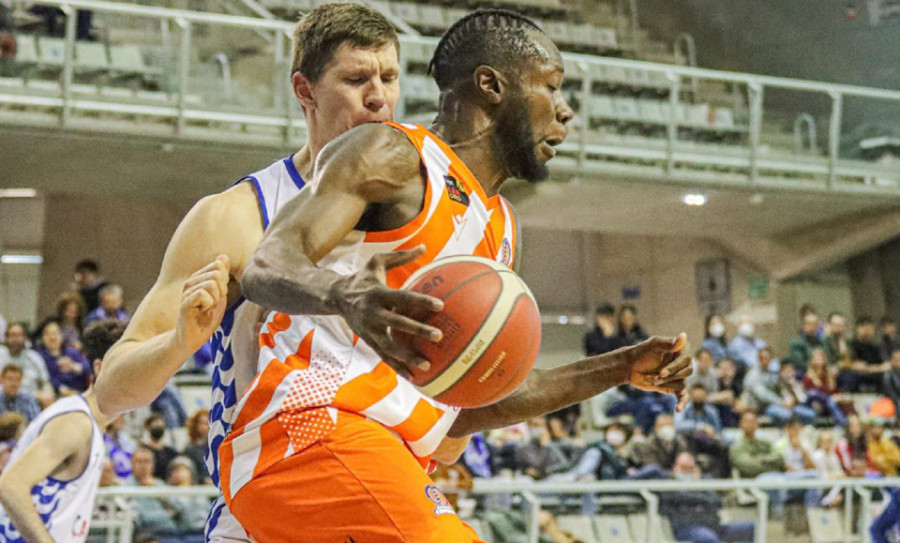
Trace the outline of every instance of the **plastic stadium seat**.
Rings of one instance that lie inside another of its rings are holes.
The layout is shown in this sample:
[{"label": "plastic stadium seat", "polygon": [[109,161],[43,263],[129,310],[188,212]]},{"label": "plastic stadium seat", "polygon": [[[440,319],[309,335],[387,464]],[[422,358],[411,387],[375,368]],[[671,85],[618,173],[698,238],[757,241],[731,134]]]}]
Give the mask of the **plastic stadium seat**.
[{"label": "plastic stadium seat", "polygon": [[628,79],[631,86],[636,88],[649,87],[650,86],[650,75],[648,71],[643,69],[632,69],[628,71]]},{"label": "plastic stadium seat", "polygon": [[58,38],[40,37],[38,41],[39,62],[44,65],[61,66],[65,63],[65,43],[63,39]]},{"label": "plastic stadium seat", "polygon": [[542,26],[548,37],[558,45],[562,46],[574,43],[570,30],[570,25],[567,23],[559,21],[546,21]]},{"label": "plastic stadium seat", "polygon": [[629,527],[628,517],[623,515],[601,515],[593,517],[594,526],[601,542],[606,543],[635,543]]},{"label": "plastic stadium seat", "polygon": [[17,46],[17,50],[15,59],[17,63],[25,63],[32,64],[38,62],[37,43],[34,36],[26,34],[16,34]]},{"label": "plastic stadium seat", "polygon": [[615,49],[618,47],[615,29],[607,28],[593,27],[593,41],[598,47],[606,49]]},{"label": "plastic stadium seat", "polygon": [[720,129],[731,129],[735,127],[732,109],[724,107],[715,108],[714,127]]},{"label": "plastic stadium seat", "polygon": [[443,10],[444,22],[444,26],[448,27],[462,18],[469,13],[466,9],[449,7]]},{"label": "plastic stadium seat", "polygon": [[646,123],[651,124],[668,124],[668,116],[664,113],[661,102],[657,100],[639,100],[639,106],[642,120]]},{"label": "plastic stadium seat", "polygon": [[316,5],[311,0],[283,0],[282,8],[293,9],[302,12],[307,12],[312,10]]},{"label": "plastic stadium seat", "polygon": [[411,62],[427,65],[431,60],[433,53],[433,49],[429,44],[408,43],[401,46],[401,54],[407,58]]},{"label": "plastic stadium seat", "polygon": [[416,25],[420,25],[420,19],[418,5],[411,3],[399,2],[391,4],[391,12],[398,17],[409,24]]},{"label": "plastic stadium seat", "polygon": [[405,78],[405,84],[404,93],[407,98],[420,102],[433,102],[436,104],[439,97],[439,91],[432,78],[426,76],[416,75],[407,75]]},{"label": "plastic stadium seat", "polygon": [[124,73],[137,73],[144,74],[157,72],[154,68],[147,66],[140,48],[136,45],[125,45],[115,46],[110,46],[110,66],[113,70]]},{"label": "plastic stadium seat", "polygon": [[688,124],[695,127],[706,128],[710,127],[710,108],[708,104],[696,104],[689,107],[689,115]]},{"label": "plastic stadium seat", "polygon": [[599,543],[607,540],[598,539],[595,534],[590,517],[581,515],[558,515],[557,520],[562,530],[569,532],[577,539],[587,543]]},{"label": "plastic stadium seat", "polygon": [[576,24],[569,27],[572,44],[587,47],[594,48],[598,47],[595,41],[594,34],[594,28],[592,25],[584,24]]},{"label": "plastic stadium seat", "polygon": [[633,99],[620,97],[614,99],[613,102],[617,118],[625,120],[640,120],[641,114],[639,110],[637,101]]},{"label": "plastic stadium seat", "polygon": [[578,80],[582,80],[587,67],[585,63],[564,57],[563,61],[565,74],[565,79]]},{"label": "plastic stadium seat", "polygon": [[464,521],[471,526],[475,531],[479,537],[488,543],[491,543],[492,539],[490,530],[486,524],[479,519],[475,518],[471,518]]},{"label": "plastic stadium seat", "polygon": [[845,533],[840,510],[819,508],[807,508],[807,517],[811,539],[813,543],[824,543],[844,541],[845,537]]},{"label": "plastic stadium seat", "polygon": [[603,66],[603,80],[615,84],[623,84],[630,83],[626,69],[618,66]]},{"label": "plastic stadium seat", "polygon": [[613,99],[609,96],[601,95],[590,95],[587,100],[587,104],[590,118],[613,119],[617,117],[615,108],[613,103]]},{"label": "plastic stadium seat", "polygon": [[[647,530],[650,525],[649,515],[641,514],[634,514],[626,516],[634,543],[643,543],[647,541]],[[670,522],[666,516],[659,516],[657,522],[653,523],[650,540],[654,543],[667,543],[675,541]]]},{"label": "plastic stadium seat", "polygon": [[422,26],[427,28],[440,29],[445,28],[443,9],[439,6],[429,5],[424,3],[419,6],[419,15]]},{"label": "plastic stadium seat", "polygon": [[102,71],[109,68],[109,60],[106,48],[104,44],[97,42],[85,42],[79,41],[75,43],[75,63],[76,67]]}]

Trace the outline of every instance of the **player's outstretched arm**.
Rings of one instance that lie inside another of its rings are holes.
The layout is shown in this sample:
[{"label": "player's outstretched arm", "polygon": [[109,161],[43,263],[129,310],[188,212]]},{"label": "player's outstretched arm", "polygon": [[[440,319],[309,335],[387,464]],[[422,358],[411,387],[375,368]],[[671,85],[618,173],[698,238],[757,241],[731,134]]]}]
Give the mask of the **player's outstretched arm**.
[{"label": "player's outstretched arm", "polygon": [[534,369],[520,388],[499,402],[485,407],[462,410],[448,434],[452,437],[459,437],[472,433],[506,426],[547,414],[588,399],[614,386],[628,384],[644,390],[680,394],[684,388],[684,381],[691,373],[691,358],[682,354],[685,348],[686,336],[682,334],[675,338],[652,338],[632,347],[628,347],[549,370]]},{"label": "player's outstretched arm", "polygon": [[32,500],[31,489],[42,480],[53,474],[80,451],[90,446],[92,424],[88,416],[81,412],[59,415],[47,423],[36,440],[10,465],[6,466],[0,479],[0,500],[13,525],[25,541],[36,543],[53,543],[53,539],[47,530]]},{"label": "player's outstretched arm", "polygon": [[387,270],[410,263],[422,254],[422,249],[376,255],[362,270],[353,275],[345,276],[316,265],[368,217],[371,221],[371,206],[389,206],[407,199],[411,191],[423,191],[419,155],[400,132],[384,124],[366,124],[344,133],[324,148],[317,159],[315,177],[307,189],[283,207],[267,231],[244,271],[241,286],[244,297],[261,306],[288,314],[341,315],[346,319],[351,329],[377,351],[388,364],[408,376],[407,366],[426,363],[409,347],[394,342],[389,333],[389,328],[432,339],[441,337],[438,330],[402,315],[441,309],[441,301],[421,294],[386,288],[384,281]]},{"label": "player's outstretched arm", "polygon": [[100,409],[107,416],[149,404],[158,396],[168,380],[194,352],[208,340],[217,327],[224,311],[228,293],[229,278],[235,269],[239,270],[262,236],[263,228],[254,189],[250,183],[243,183],[225,192],[205,198],[196,204],[182,221],[169,244],[156,282],[140,304],[120,341],[110,349],[104,358],[104,366],[95,387]]}]

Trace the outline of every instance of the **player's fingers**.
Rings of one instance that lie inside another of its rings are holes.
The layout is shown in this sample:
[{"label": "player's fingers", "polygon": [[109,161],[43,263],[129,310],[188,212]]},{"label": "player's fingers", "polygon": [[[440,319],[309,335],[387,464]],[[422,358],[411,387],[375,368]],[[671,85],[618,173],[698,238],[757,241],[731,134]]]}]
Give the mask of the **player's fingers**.
[{"label": "player's fingers", "polygon": [[425,324],[405,316],[385,309],[377,311],[379,316],[392,330],[403,332],[412,336],[421,337],[430,341],[437,342],[441,340],[442,336],[441,330],[432,326]]},{"label": "player's fingers", "polygon": [[227,274],[221,271],[214,270],[205,273],[192,275],[184,284],[184,290],[186,291],[196,286],[210,281],[214,283],[216,287],[216,297],[218,297],[227,295]]},{"label": "player's fingers", "polygon": [[393,307],[396,311],[406,314],[415,315],[424,312],[428,313],[441,311],[444,306],[444,302],[438,298],[415,292],[404,290],[385,289],[380,296],[387,306]]},{"label": "player's fingers", "polygon": [[230,258],[226,254],[221,254],[217,256],[216,261],[222,264],[226,272],[230,272]]},{"label": "player's fingers", "polygon": [[692,358],[688,356],[684,356],[668,363],[663,367],[659,373],[659,377],[664,380],[686,368],[691,368]]},{"label": "player's fingers", "polygon": [[380,254],[373,257],[373,261],[385,270],[388,270],[408,264],[416,260],[425,253],[425,246],[421,245],[409,250]]},{"label": "player's fingers", "polygon": [[666,377],[659,376],[655,379],[656,383],[661,385],[670,382],[674,381],[683,380],[690,376],[692,372],[692,367],[689,363],[687,366],[680,369],[671,373]]},{"label": "player's fingers", "polygon": [[409,369],[420,362],[418,356],[409,348],[399,344],[390,337],[389,332],[378,337],[367,340],[367,343],[378,351],[383,361],[408,380],[412,375]]},{"label": "player's fingers", "polygon": [[215,305],[216,300],[206,289],[197,287],[190,291],[183,299],[183,306],[200,311],[204,311]]}]

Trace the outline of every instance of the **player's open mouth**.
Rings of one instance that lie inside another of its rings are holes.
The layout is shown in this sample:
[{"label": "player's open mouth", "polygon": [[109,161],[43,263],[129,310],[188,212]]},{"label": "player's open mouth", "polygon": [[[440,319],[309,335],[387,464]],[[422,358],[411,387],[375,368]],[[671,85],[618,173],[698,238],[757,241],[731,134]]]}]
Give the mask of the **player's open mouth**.
[{"label": "player's open mouth", "polygon": [[547,153],[551,158],[556,155],[556,151],[555,146],[559,145],[563,141],[559,139],[553,138],[551,139],[547,139],[542,142],[542,147],[544,147]]}]

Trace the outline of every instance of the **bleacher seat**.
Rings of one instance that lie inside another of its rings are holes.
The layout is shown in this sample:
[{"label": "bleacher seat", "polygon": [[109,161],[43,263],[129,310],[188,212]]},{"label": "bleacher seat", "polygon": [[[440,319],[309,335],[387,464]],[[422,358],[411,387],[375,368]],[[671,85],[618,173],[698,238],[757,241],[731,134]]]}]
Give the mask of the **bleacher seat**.
[{"label": "bleacher seat", "polygon": [[639,102],[642,121],[649,124],[655,124],[664,125],[668,123],[668,116],[663,109],[663,103],[657,100],[640,100]]},{"label": "bleacher seat", "polygon": [[688,107],[688,116],[687,121],[690,126],[698,128],[710,128],[710,108],[708,104],[695,104]]},{"label": "bleacher seat", "polygon": [[651,523],[648,515],[644,514],[633,514],[627,516],[628,525],[633,539],[635,543],[644,543],[648,541],[647,534],[649,528],[651,536],[648,540],[657,543],[669,543],[675,541],[670,524],[667,517],[659,516],[657,522]]},{"label": "bleacher seat", "polygon": [[593,42],[602,49],[617,49],[618,47],[615,30],[610,28],[593,27]]},{"label": "bleacher seat", "polygon": [[439,96],[439,90],[431,77],[416,75],[406,75],[406,98],[411,99],[416,102],[427,102],[437,104]]},{"label": "bleacher seat", "polygon": [[444,27],[449,27],[469,13],[467,9],[449,7],[443,10],[444,20]]},{"label": "bleacher seat", "polygon": [[612,97],[605,95],[592,95],[587,98],[586,103],[589,113],[590,118],[599,119],[615,119],[617,115]]},{"label": "bleacher seat", "polygon": [[591,517],[582,515],[558,515],[557,520],[562,530],[569,532],[577,539],[587,543],[596,543],[605,542],[605,540],[597,538],[592,524]]},{"label": "bleacher seat", "polygon": [[641,119],[641,116],[637,101],[631,98],[618,97],[613,100],[614,109],[615,107],[616,117],[622,120],[633,121],[637,121]]},{"label": "bleacher seat", "polygon": [[114,45],[109,48],[110,66],[111,70],[124,74],[129,74],[150,75],[159,73],[159,70],[146,64],[143,54],[137,45]]},{"label": "bleacher seat", "polygon": [[419,7],[417,4],[404,2],[391,3],[391,12],[404,21],[412,25],[417,26],[420,24]]},{"label": "bleacher seat", "polygon": [[38,60],[40,64],[48,66],[61,67],[65,61],[65,43],[62,38],[38,37]]},{"label": "bleacher seat", "polygon": [[594,527],[600,541],[604,543],[636,543],[631,533],[627,516],[623,515],[600,515],[593,518]]},{"label": "bleacher seat", "polygon": [[443,9],[439,6],[422,3],[419,7],[419,18],[421,26],[429,29],[440,30],[445,28]]},{"label": "bleacher seat", "polygon": [[561,21],[546,21],[540,25],[551,40],[560,46],[574,43],[570,32],[570,25]]},{"label": "bleacher seat", "polygon": [[492,543],[492,535],[488,526],[483,522],[479,519],[475,518],[465,519],[465,522],[469,524],[479,537],[488,543]]},{"label": "bleacher seat", "polygon": [[78,69],[98,71],[106,71],[109,67],[109,60],[106,48],[104,44],[97,42],[91,42],[77,41],[75,44],[75,65]]},{"label": "bleacher seat", "polygon": [[735,127],[734,119],[732,110],[729,108],[723,107],[719,107],[714,109],[714,117],[713,126],[718,129],[728,130]]},{"label": "bleacher seat", "polygon": [[582,24],[577,24],[569,26],[569,32],[572,44],[575,45],[588,48],[597,48],[598,45],[595,41],[594,25]]},{"label": "bleacher seat", "polygon": [[845,532],[843,522],[841,515],[842,510],[818,508],[807,508],[807,516],[810,534],[812,543],[834,543],[845,540]]},{"label": "bleacher seat", "polygon": [[601,69],[600,79],[614,85],[630,84],[627,72],[625,68],[617,66],[603,66]]},{"label": "bleacher seat", "polygon": [[38,62],[37,42],[34,36],[26,34],[19,34],[16,36],[17,46],[15,61],[20,64],[34,64]]}]

